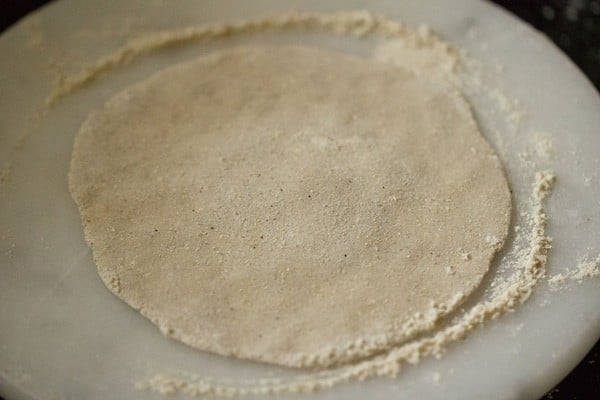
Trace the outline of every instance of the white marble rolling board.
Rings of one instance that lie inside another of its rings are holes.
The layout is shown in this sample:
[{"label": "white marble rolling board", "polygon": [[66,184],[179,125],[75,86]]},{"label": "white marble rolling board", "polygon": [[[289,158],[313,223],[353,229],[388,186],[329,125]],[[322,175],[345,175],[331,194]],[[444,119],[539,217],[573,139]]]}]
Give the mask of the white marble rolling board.
[{"label": "white marble rolling board", "polygon": [[[483,1],[467,0],[291,1],[184,1],[58,0],[0,36],[0,165],[12,163],[9,180],[0,186],[0,394],[9,400],[32,399],[164,399],[163,395],[136,389],[133,383],[153,373],[187,371],[200,375],[234,378],[298,375],[294,371],[206,354],[164,337],[151,323],[111,294],[101,283],[84,240],[77,210],[68,192],[66,177],[73,137],[88,112],[123,87],[167,65],[219,47],[246,42],[287,42],[316,44],[361,53],[369,50],[370,42],[310,33],[264,34],[205,43],[192,43],[150,54],[110,72],[59,102],[36,126],[28,117],[52,88],[56,70],[65,72],[117,49],[129,31],[143,32],[299,10],[325,11],[368,9],[413,25],[425,22],[443,37],[481,61],[483,70],[499,82],[507,95],[519,99],[526,112],[518,135],[509,138],[501,155],[515,192],[516,211],[526,206],[532,175],[512,149],[525,148],[535,128],[548,133],[554,143],[555,154],[540,167],[554,169],[559,183],[548,201],[549,231],[555,242],[548,267],[551,275],[574,267],[581,256],[597,257],[600,250],[600,97],[580,72],[547,40],[508,14]],[[535,399],[565,376],[600,336],[600,279],[569,284],[565,290],[553,291],[543,282],[526,305],[474,332],[464,341],[451,345],[442,360],[426,359],[416,366],[407,366],[397,378],[347,383],[333,389],[296,397],[322,399]],[[487,138],[499,148],[505,129],[486,113],[485,102],[470,98]],[[20,145],[17,140],[28,130],[31,134]]]}]

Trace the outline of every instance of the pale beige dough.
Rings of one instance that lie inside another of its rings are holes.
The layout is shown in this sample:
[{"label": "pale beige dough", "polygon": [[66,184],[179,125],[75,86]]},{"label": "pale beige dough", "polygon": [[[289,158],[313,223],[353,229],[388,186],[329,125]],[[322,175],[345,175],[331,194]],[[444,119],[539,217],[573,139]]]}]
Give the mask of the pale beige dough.
[{"label": "pale beige dough", "polygon": [[100,276],[114,293],[159,326],[164,333],[194,347],[216,353],[293,366],[324,365],[352,359],[343,354],[368,355],[431,325],[421,324],[434,306],[454,303],[475,289],[506,236],[510,218],[510,193],[499,160],[479,132],[466,101],[454,90],[399,68],[324,50],[296,47],[249,47],[215,53],[165,70],[115,96],[101,109],[92,113],[81,128],[74,145],[69,181]]}]

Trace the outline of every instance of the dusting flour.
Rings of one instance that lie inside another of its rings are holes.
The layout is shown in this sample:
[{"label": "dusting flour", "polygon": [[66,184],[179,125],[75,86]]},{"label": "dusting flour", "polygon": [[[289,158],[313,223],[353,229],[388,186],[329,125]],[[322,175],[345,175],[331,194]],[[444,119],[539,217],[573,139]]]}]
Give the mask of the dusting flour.
[{"label": "dusting flour", "polygon": [[548,282],[552,290],[557,290],[565,287],[566,284],[570,281],[574,281],[580,283],[587,278],[592,278],[600,276],[600,255],[594,260],[587,259],[581,260],[575,268],[563,273],[559,273],[548,278]]}]

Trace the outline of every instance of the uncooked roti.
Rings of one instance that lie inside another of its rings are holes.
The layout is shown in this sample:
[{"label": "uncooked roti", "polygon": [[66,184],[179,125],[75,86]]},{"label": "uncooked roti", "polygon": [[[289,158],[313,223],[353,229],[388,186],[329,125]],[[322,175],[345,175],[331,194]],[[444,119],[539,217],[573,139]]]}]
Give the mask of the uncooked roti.
[{"label": "uncooked roti", "polygon": [[264,46],[221,51],[167,69],[119,93],[85,121],[75,141],[69,181],[100,276],[111,291],[159,326],[163,332],[200,350],[292,366],[323,365],[367,355],[420,330],[431,328],[431,310],[445,313],[476,288],[506,237],[510,218],[510,193],[500,162],[479,132],[466,101],[455,90],[393,66],[316,48]]}]

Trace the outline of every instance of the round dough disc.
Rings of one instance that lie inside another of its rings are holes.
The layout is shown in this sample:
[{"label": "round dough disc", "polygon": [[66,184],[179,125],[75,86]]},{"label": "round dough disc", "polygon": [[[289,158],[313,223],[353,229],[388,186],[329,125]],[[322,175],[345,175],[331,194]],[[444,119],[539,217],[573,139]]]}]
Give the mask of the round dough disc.
[{"label": "round dough disc", "polygon": [[219,52],[165,70],[115,96],[83,124],[74,145],[69,181],[100,276],[114,293],[161,328],[164,333],[201,350],[292,366],[327,363],[362,346],[364,354],[407,336],[401,329],[419,326],[419,315],[425,320],[433,305],[447,304],[476,288],[506,236],[510,217],[510,193],[499,160],[479,132],[467,103],[457,92],[396,67],[311,47],[245,47]]}]

